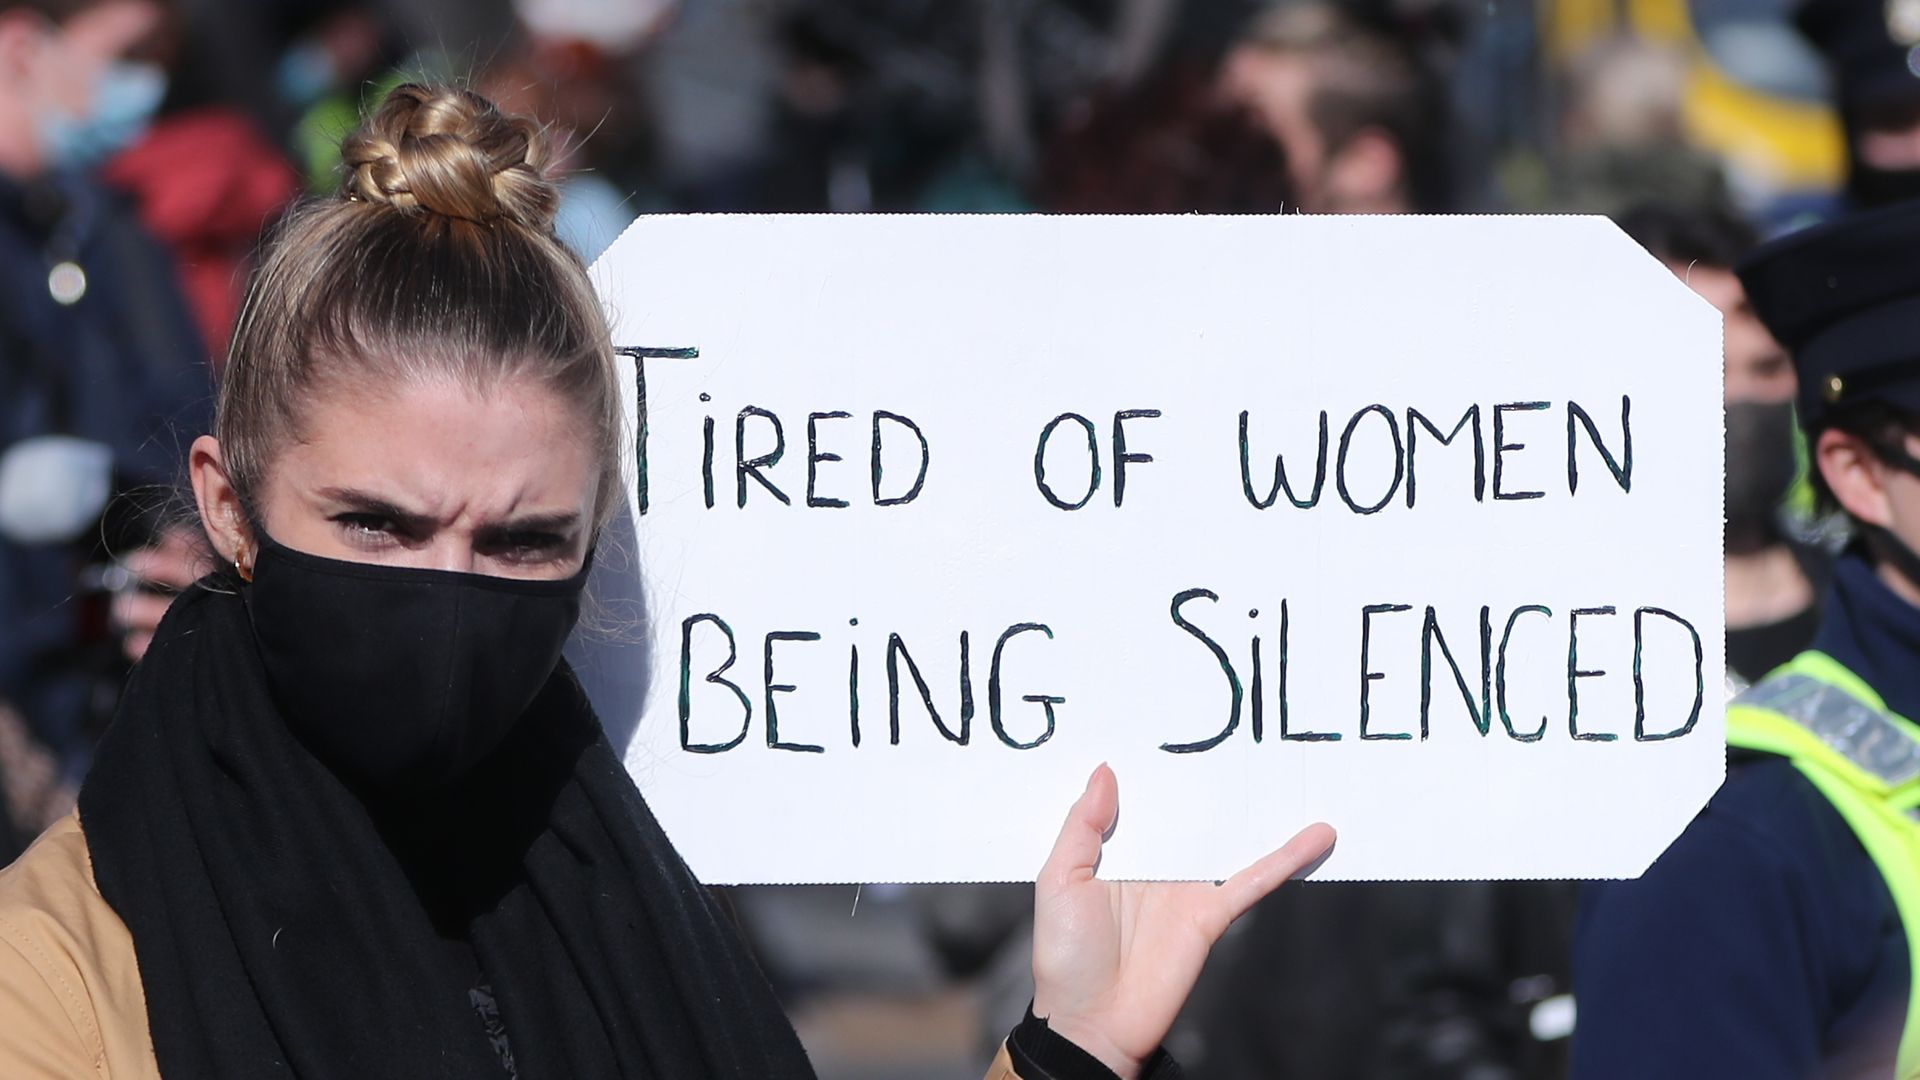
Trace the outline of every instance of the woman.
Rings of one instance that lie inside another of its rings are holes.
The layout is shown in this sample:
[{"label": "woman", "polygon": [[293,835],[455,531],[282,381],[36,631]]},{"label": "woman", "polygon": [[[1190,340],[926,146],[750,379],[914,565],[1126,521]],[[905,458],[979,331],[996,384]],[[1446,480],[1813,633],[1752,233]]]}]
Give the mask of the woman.
[{"label": "woman", "polygon": [[[175,602],[137,671],[73,815],[0,876],[0,1077],[781,1077],[810,1075],[796,1037],[727,922],[672,850],[618,762],[559,653],[578,613],[596,536],[619,499],[619,413],[607,329],[581,263],[555,240],[547,147],[536,127],[465,91],[401,87],[344,146],[345,197],[303,209],[285,225],[251,288],[221,389],[214,435],[195,442],[189,464],[202,524],[229,572],[206,579]],[[1332,833],[1319,825],[1223,886],[1103,884],[1092,871],[1117,806],[1114,779],[1103,767],[1072,811],[1036,888],[1035,1018],[1017,1028],[995,1076],[1145,1076],[1210,944],[1240,911],[1327,848]]]}]

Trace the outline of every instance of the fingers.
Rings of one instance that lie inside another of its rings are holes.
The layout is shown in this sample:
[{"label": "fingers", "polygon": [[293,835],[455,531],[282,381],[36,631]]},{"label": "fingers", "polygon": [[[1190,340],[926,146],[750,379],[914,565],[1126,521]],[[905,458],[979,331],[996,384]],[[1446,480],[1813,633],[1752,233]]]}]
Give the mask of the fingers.
[{"label": "fingers", "polygon": [[135,579],[132,585],[117,589],[111,605],[111,618],[124,632],[123,647],[128,660],[138,662],[144,654],[159,623],[169,607],[173,595],[191,585],[204,570],[202,553],[189,534],[177,529],[166,532],[153,545],[129,552],[121,561],[121,566]]},{"label": "fingers", "polygon": [[121,567],[139,583],[153,583],[170,586],[174,561],[155,548],[141,548],[127,554],[119,560]]},{"label": "fingers", "polygon": [[1215,893],[1222,929],[1305,867],[1326,854],[1336,839],[1335,831],[1325,823],[1315,823],[1302,830],[1280,848],[1263,857],[1225,882]]},{"label": "fingers", "polygon": [[116,593],[111,604],[111,618],[125,632],[124,649],[128,659],[136,662],[143,656],[156,628],[168,609],[172,597],[133,590]]},{"label": "fingers", "polygon": [[1040,884],[1057,886],[1093,877],[1105,835],[1114,824],[1117,813],[1117,781],[1111,769],[1104,762],[1093,773],[1084,792],[1070,809],[1054,846],[1037,879]]},{"label": "fingers", "polygon": [[184,538],[170,533],[154,546],[144,547],[128,553],[121,561],[125,569],[142,580],[176,590],[181,590],[192,584],[205,569],[204,560],[196,546]]},{"label": "fingers", "polygon": [[150,631],[156,628],[169,607],[172,597],[137,591],[123,591],[114,595],[111,604],[111,616],[115,624],[127,631]]}]

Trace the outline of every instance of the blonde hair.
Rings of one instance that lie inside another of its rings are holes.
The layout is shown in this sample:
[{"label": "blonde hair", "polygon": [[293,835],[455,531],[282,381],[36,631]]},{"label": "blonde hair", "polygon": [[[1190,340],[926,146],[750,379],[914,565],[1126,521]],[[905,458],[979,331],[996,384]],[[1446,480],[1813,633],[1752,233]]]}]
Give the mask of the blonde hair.
[{"label": "blonde hair", "polygon": [[545,172],[554,154],[544,131],[529,118],[507,115],[470,90],[408,84],[396,88],[341,148],[347,172],[338,196],[296,209],[280,226],[248,289],[218,394],[215,425],[230,479],[249,513],[258,516],[254,498],[279,449],[300,436],[302,407],[321,388],[388,380],[413,383],[449,379],[483,394],[514,380],[543,384],[580,411],[601,466],[595,525],[604,524],[618,503],[621,413],[608,328],[582,261],[554,236],[557,189]]}]

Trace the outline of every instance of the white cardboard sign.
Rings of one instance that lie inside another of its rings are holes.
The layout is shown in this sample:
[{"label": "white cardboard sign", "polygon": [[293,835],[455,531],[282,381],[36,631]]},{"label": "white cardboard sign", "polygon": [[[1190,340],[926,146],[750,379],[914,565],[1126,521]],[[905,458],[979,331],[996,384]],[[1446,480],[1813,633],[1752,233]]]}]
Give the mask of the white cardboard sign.
[{"label": "white cardboard sign", "polygon": [[619,346],[698,351],[640,360],[632,505],[602,551],[596,590],[617,614],[638,615],[643,641],[578,641],[573,654],[648,801],[698,876],[711,883],[1031,880],[1089,770],[1106,760],[1120,777],[1122,814],[1100,872],[1107,877],[1221,879],[1317,819],[1335,824],[1341,840],[1315,876],[1332,879],[1622,877],[1643,871],[1723,778],[1720,347],[1718,315],[1604,219],[1565,217],[667,217],[642,218],[594,266]]}]

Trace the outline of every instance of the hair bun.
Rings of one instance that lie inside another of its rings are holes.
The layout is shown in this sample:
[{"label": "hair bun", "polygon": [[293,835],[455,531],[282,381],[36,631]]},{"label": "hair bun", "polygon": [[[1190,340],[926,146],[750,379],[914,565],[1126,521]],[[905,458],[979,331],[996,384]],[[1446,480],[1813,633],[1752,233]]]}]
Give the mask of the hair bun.
[{"label": "hair bun", "polygon": [[503,219],[544,232],[551,230],[558,203],[558,190],[544,173],[552,152],[543,129],[529,117],[505,115],[485,98],[467,89],[406,84],[394,89],[362,127],[344,140],[341,153],[348,172],[341,192],[347,198],[482,223]]}]

